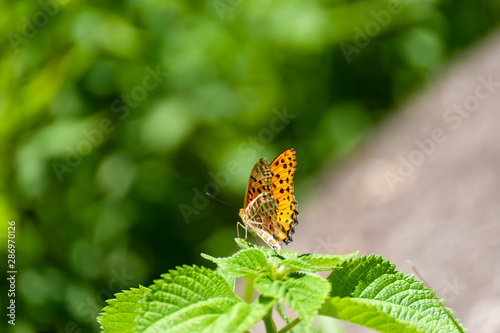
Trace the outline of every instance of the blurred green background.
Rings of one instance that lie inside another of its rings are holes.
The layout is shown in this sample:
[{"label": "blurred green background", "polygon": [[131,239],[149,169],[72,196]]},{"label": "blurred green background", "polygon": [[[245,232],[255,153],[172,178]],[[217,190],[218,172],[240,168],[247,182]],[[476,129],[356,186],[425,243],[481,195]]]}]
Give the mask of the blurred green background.
[{"label": "blurred green background", "polygon": [[[399,104],[448,65],[449,61],[494,29],[500,13],[500,2],[492,0],[474,1],[264,1],[220,0],[190,3],[178,1],[39,1],[1,2],[0,113],[1,194],[0,201],[2,256],[7,258],[7,220],[16,220],[17,310],[16,327],[9,327],[9,332],[89,332],[99,330],[95,318],[107,299],[120,290],[148,283],[179,264],[208,264],[198,254],[227,255],[235,251],[236,223],[250,169],[259,157],[271,159],[290,146],[297,151],[296,196],[300,207],[314,190],[319,171],[342,160]],[[201,195],[207,190],[237,207],[228,207]],[[6,280],[2,278],[2,309],[6,308]]]}]

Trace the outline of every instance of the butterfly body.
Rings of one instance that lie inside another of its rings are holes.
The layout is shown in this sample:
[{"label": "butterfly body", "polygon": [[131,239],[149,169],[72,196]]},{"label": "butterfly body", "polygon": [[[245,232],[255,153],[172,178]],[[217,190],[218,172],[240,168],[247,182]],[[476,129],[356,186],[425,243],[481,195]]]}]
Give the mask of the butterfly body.
[{"label": "butterfly body", "polygon": [[282,242],[286,244],[292,241],[292,235],[294,232],[294,227],[298,224],[297,217],[298,216],[297,205],[294,196],[293,181],[293,177],[296,167],[295,151],[292,149],[287,149],[275,158],[271,164],[264,158],[259,159],[254,166],[249,177],[244,204],[244,208],[240,209],[239,214],[246,230],[260,237],[265,243],[276,251],[281,249]]}]

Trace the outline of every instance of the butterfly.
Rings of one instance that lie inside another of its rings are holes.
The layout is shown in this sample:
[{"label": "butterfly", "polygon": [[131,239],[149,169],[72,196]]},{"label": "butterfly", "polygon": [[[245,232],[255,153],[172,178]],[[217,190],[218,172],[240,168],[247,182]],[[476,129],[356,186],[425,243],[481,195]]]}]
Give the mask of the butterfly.
[{"label": "butterfly", "polygon": [[244,203],[244,208],[240,209],[239,214],[244,224],[239,223],[245,230],[245,240],[248,231],[255,235],[259,236],[267,245],[276,251],[281,249],[282,243],[289,244],[292,240],[292,235],[295,231],[294,227],[298,224],[297,216],[298,218],[297,203],[294,196],[293,178],[296,167],[296,157],[294,149],[290,148],[278,155],[270,164],[265,158],[261,158],[256,162],[251,171],[246,191]]}]

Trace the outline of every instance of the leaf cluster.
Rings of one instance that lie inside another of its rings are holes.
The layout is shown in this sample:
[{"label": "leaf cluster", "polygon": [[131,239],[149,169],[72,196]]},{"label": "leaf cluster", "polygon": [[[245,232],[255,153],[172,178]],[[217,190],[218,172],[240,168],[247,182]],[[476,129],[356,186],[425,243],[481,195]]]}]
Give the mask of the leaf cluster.
[{"label": "leaf cluster", "polygon": [[[434,291],[424,287],[424,283],[395,270],[395,266],[379,256],[357,257],[357,253],[345,255],[300,254],[293,252],[276,252],[235,239],[242,249],[230,257],[216,258],[205,254],[201,256],[219,265],[216,271],[196,266],[185,266],[169,271],[147,288],[132,289],[116,295],[116,299],[109,300],[98,319],[103,332],[246,332],[258,322],[263,319],[267,332],[278,332],[271,313],[274,307],[287,324],[279,332],[315,332],[319,330],[313,326],[313,317],[317,315],[328,316],[368,327],[380,332],[465,332],[463,326],[451,315],[451,311],[443,306],[444,301],[434,295]],[[240,299],[235,292],[235,278],[245,278],[260,295],[253,301]],[[320,271],[332,271],[326,279],[314,274]],[[293,310],[295,318],[286,313],[284,305]]]}]

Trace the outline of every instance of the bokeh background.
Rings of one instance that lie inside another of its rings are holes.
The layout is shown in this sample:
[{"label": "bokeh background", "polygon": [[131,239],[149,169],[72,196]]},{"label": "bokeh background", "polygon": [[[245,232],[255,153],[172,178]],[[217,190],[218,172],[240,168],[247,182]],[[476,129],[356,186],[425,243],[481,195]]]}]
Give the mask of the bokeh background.
[{"label": "bokeh background", "polygon": [[[250,169],[259,157],[273,158],[289,146],[296,149],[299,166],[295,176],[297,201],[306,208],[320,181],[318,175],[333,168],[354,152],[404,102],[443,71],[447,66],[497,27],[500,10],[499,1],[288,1],[284,2],[219,0],[191,3],[176,1],[39,1],[1,2],[0,97],[1,255],[6,258],[7,221],[16,220],[17,310],[16,327],[8,326],[8,332],[98,332],[95,319],[107,299],[120,290],[148,284],[162,273],[182,264],[208,265],[199,252],[220,256],[235,252],[236,223]],[[236,207],[227,206],[202,195],[207,191]],[[6,307],[5,282],[2,278],[2,310]]]}]

